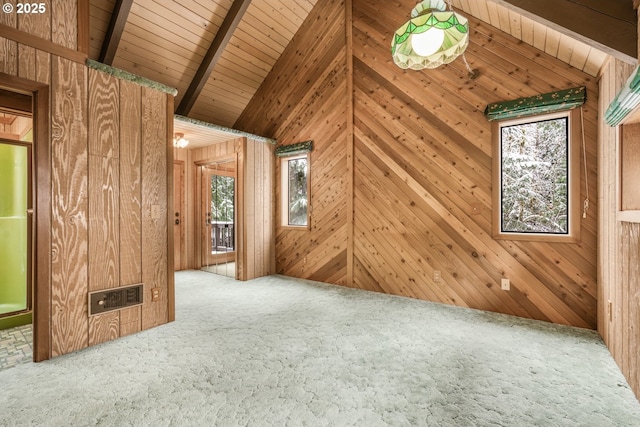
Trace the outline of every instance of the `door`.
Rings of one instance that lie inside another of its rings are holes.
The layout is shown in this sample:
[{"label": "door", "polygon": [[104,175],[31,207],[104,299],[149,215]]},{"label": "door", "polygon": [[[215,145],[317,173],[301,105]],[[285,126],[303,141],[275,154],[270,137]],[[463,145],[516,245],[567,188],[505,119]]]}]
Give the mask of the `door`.
[{"label": "door", "polygon": [[32,322],[29,314],[32,304],[31,243],[32,227],[31,218],[32,212],[31,183],[31,146],[27,143],[0,139],[0,318],[4,318],[7,326],[15,326]]},{"label": "door", "polygon": [[185,167],[183,161],[174,161],[174,270],[178,271],[186,268],[186,253],[185,230],[184,212],[185,196],[184,182],[185,178]]},{"label": "door", "polygon": [[236,211],[235,207],[236,203],[235,159],[204,165],[202,166],[201,183],[201,210],[202,232],[201,237],[202,257],[201,261],[203,268],[207,271],[235,278],[236,272],[235,268],[236,252],[236,230],[235,223]]}]

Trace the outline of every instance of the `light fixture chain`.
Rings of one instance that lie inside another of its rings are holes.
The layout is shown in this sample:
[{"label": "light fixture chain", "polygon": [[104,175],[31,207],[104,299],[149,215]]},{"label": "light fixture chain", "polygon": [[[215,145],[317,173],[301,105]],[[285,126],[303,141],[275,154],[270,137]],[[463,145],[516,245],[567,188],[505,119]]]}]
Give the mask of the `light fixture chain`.
[{"label": "light fixture chain", "polygon": [[583,156],[585,176],[586,197],[584,201],[583,208],[583,218],[587,218],[587,212],[589,209],[589,205],[590,201],[589,196],[588,170],[587,165],[587,159],[586,148],[585,135],[584,120],[583,107],[580,107],[581,126],[582,136],[582,142]]},{"label": "light fixture chain", "polygon": [[470,74],[474,72],[473,71],[468,62],[466,58],[466,54],[464,52],[462,55],[463,61],[467,69]]}]

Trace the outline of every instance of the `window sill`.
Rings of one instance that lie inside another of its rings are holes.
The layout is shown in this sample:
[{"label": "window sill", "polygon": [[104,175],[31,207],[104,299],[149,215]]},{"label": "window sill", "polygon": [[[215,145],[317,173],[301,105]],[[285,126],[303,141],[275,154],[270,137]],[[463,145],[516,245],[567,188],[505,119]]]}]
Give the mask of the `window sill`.
[{"label": "window sill", "polygon": [[306,231],[310,229],[310,226],[307,225],[303,226],[284,225],[283,225],[279,225],[281,229],[292,230]]},{"label": "window sill", "polygon": [[546,234],[528,233],[500,233],[492,235],[495,240],[516,241],[544,242],[549,243],[559,243],[574,244],[580,242],[580,236],[575,234],[563,235]]}]

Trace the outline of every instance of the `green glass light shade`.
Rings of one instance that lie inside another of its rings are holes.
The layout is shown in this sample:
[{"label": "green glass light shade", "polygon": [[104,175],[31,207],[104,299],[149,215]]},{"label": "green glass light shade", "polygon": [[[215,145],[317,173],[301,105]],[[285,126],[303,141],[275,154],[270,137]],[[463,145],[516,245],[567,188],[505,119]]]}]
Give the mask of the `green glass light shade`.
[{"label": "green glass light shade", "polygon": [[[451,10],[447,11],[444,0],[425,0],[417,5],[411,12],[412,18],[400,27],[394,34],[391,48],[393,60],[400,68],[418,70],[426,68],[432,69],[451,62],[465,52],[469,42],[469,28],[467,18]],[[424,41],[425,45],[420,44]]]}]

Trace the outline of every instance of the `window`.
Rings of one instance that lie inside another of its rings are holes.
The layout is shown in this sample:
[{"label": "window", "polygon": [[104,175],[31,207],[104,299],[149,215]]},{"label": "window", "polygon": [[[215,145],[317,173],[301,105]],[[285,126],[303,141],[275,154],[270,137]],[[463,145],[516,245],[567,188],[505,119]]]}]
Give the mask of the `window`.
[{"label": "window", "polygon": [[282,191],[281,196],[282,225],[287,226],[300,227],[304,227],[308,226],[309,220],[309,164],[308,153],[305,154],[282,158],[281,161],[281,187]]},{"label": "window", "polygon": [[579,239],[579,200],[580,182],[578,141],[572,141],[579,135],[575,128],[578,123],[571,110],[567,112],[535,116],[522,119],[494,122],[494,204],[493,233],[495,238],[518,240],[532,240],[573,242]]}]

